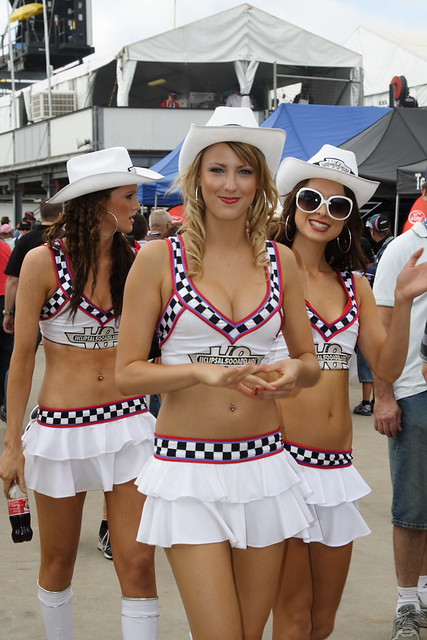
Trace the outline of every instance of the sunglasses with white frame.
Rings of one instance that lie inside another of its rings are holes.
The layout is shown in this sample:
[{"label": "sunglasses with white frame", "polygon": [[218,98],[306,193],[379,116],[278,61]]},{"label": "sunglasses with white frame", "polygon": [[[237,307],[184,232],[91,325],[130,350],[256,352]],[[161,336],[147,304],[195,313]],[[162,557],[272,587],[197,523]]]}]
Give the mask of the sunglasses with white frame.
[{"label": "sunglasses with white frame", "polygon": [[335,195],[325,199],[323,195],[318,191],[310,187],[301,187],[296,194],[296,204],[299,209],[305,213],[316,213],[325,203],[328,215],[333,219],[342,221],[349,218],[353,208],[353,202],[349,197],[341,195]]}]

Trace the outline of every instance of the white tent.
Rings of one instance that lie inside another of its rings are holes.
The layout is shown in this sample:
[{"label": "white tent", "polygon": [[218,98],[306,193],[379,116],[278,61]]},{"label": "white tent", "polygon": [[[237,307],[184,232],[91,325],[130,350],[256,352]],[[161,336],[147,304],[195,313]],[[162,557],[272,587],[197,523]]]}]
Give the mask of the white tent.
[{"label": "white tent", "polygon": [[[319,76],[318,70],[323,69],[328,79],[345,79],[353,82],[349,104],[359,104],[360,100],[358,81],[360,77],[361,59],[355,52],[333,43],[247,4],[242,5],[123,48],[119,55],[118,98],[126,104],[128,92],[137,63],[166,63],[171,62],[187,64],[234,63],[236,74],[241,87],[242,94],[249,93],[260,63],[286,67],[284,76],[289,76],[283,85],[292,84],[291,74],[298,79],[304,76]],[[342,86],[337,85],[337,94],[342,93]],[[348,69],[348,75],[343,74],[343,69]],[[270,83],[274,79],[270,73]]]},{"label": "white tent", "polygon": [[[52,92],[75,92],[75,109],[93,106],[124,106],[154,108],[159,106],[169,90],[174,90],[179,94],[182,106],[211,108],[223,103],[238,81],[242,94],[252,94],[258,109],[269,109],[267,97],[274,86],[284,86],[307,80],[315,102],[319,104],[359,105],[362,101],[361,80],[362,59],[360,55],[271,15],[248,4],[242,5],[122,48],[115,57],[99,60],[95,54],[84,59],[82,65],[56,73],[51,82]],[[22,94],[28,121],[32,121],[32,107],[34,94],[47,91],[47,82],[42,81],[23,89]],[[6,99],[4,112],[10,120],[10,99]],[[0,100],[0,131],[5,130],[2,122],[2,100]]]},{"label": "white tent", "polygon": [[427,41],[425,29],[389,29],[373,30],[363,27],[358,27],[344,44],[363,56],[365,106],[389,106],[389,86],[394,76],[405,76],[411,95],[417,99],[419,106],[427,106]]}]

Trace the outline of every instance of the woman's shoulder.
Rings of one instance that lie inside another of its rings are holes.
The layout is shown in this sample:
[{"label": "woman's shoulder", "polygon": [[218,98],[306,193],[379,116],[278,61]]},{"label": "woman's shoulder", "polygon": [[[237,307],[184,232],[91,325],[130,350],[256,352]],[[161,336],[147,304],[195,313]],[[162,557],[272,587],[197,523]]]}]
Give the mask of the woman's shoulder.
[{"label": "woman's shoulder", "polygon": [[50,264],[52,260],[52,250],[47,244],[43,244],[30,250],[26,255],[24,259],[23,266],[25,265],[38,266],[36,265]]}]

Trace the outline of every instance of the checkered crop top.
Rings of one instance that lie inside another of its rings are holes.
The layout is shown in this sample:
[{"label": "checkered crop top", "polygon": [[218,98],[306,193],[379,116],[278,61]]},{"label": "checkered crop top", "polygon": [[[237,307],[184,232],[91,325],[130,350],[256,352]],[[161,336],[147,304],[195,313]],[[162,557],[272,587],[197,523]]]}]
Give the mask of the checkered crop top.
[{"label": "checkered crop top", "polygon": [[[347,303],[340,317],[330,324],[321,317],[311,305],[306,300],[306,307],[311,325],[318,362],[322,370],[338,370],[343,369],[348,370],[350,366],[350,358],[354,353],[359,331],[359,307],[356,299],[354,275],[348,271],[337,271],[337,274],[346,293]],[[274,362],[290,357],[282,333],[275,342],[269,361]]]},{"label": "checkered crop top", "polygon": [[53,263],[56,273],[58,287],[49,300],[46,301],[41,312],[39,325],[42,336],[50,341],[65,345],[89,349],[95,349],[110,348],[116,346],[118,337],[118,319],[115,318],[113,309],[104,310],[97,308],[85,295],[81,299],[80,304],[74,317],[70,317],[70,304],[72,288],[72,272],[63,243],[58,239],[56,247],[50,249]]},{"label": "checkered crop top", "polygon": [[161,316],[158,326],[159,339],[162,353],[162,363],[167,364],[181,364],[191,362],[213,363],[224,366],[239,366],[252,363],[259,364],[270,353],[273,343],[281,328],[283,316],[282,307],[283,296],[280,260],[275,243],[267,242],[267,250],[271,266],[266,280],[266,294],[260,305],[248,316],[237,322],[232,321],[212,305],[198,290],[187,273],[187,265],[184,245],[181,236],[168,238],[173,289],[171,296]]}]

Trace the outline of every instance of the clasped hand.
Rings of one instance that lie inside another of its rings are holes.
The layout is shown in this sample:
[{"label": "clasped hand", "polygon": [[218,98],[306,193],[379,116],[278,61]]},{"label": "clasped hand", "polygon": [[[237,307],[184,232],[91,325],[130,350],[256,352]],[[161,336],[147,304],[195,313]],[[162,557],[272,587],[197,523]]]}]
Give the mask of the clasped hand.
[{"label": "clasped hand", "polygon": [[[258,365],[252,364],[236,367],[224,367],[216,365],[206,364],[198,365],[196,376],[199,383],[215,387],[223,387],[235,390],[249,398],[262,400],[267,399],[276,399],[288,397],[295,387],[298,377],[299,361],[295,359],[287,359],[271,364],[264,364]],[[260,375],[268,376],[268,380]]]}]

